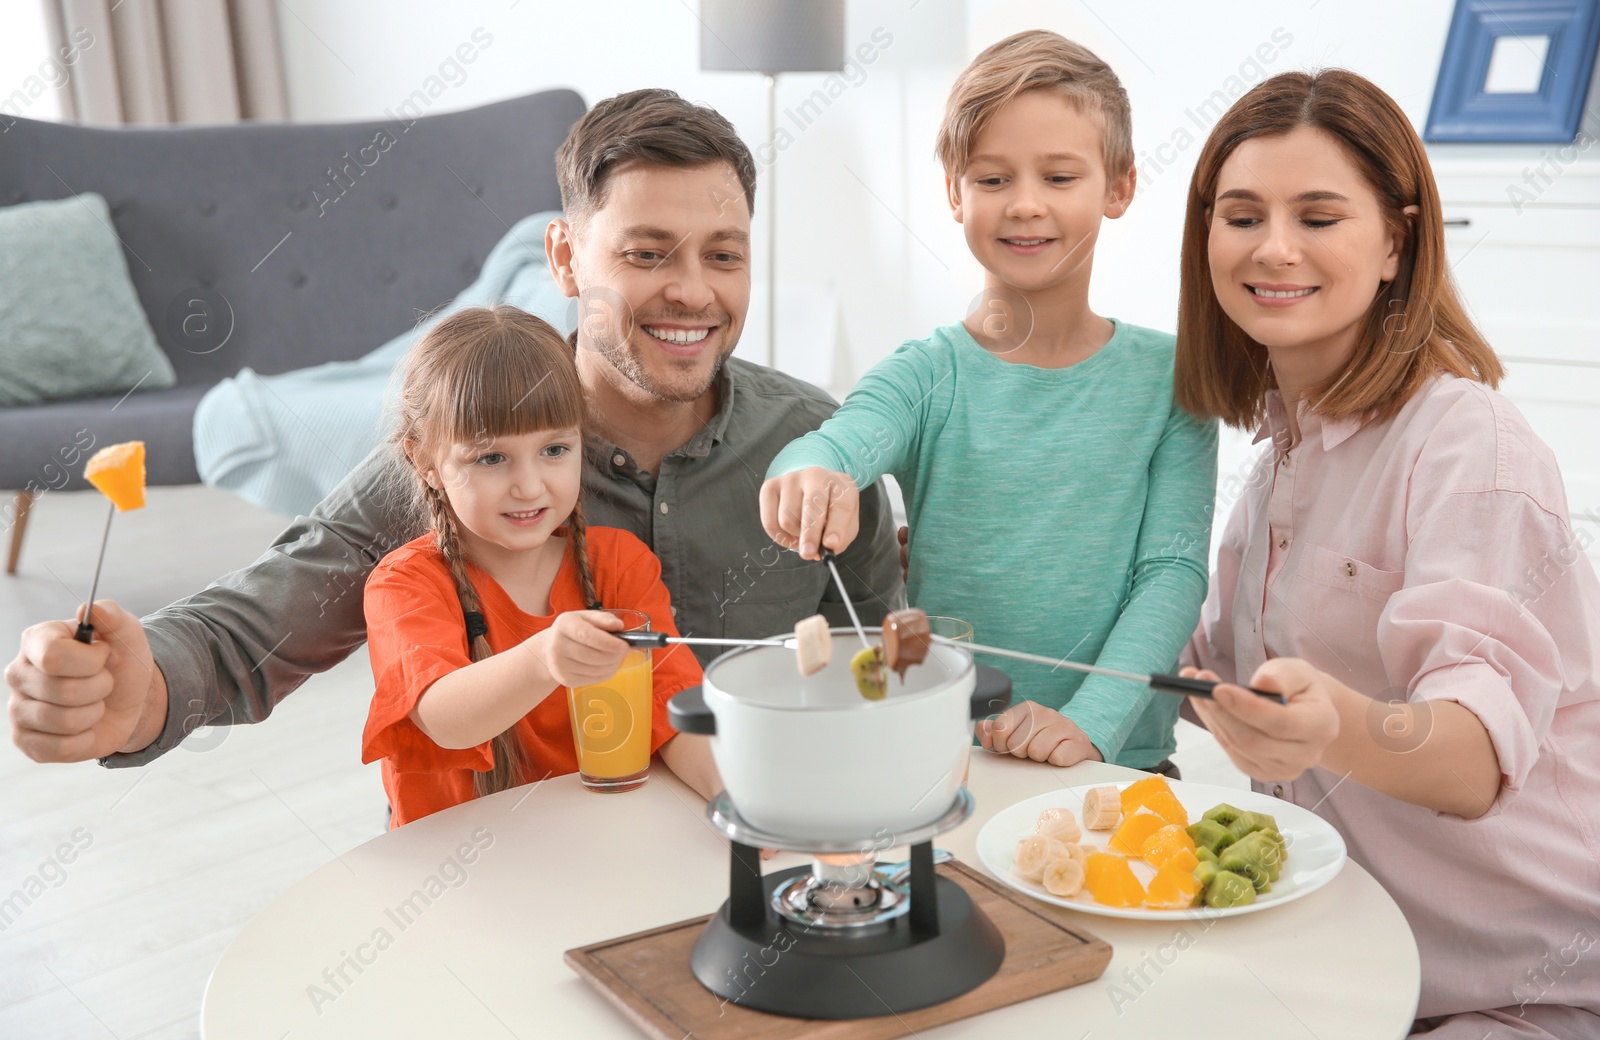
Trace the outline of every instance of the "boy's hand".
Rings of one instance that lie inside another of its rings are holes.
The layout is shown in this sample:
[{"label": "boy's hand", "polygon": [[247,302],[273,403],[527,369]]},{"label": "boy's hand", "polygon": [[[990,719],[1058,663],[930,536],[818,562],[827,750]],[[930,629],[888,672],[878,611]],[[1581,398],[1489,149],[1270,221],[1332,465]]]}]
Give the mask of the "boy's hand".
[{"label": "boy's hand", "polygon": [[621,619],[606,611],[567,611],[559,615],[550,627],[527,640],[542,661],[549,676],[562,686],[575,687],[605,681],[616,673],[629,649],[629,645],[610,634],[624,627]]},{"label": "boy's hand", "polygon": [[785,548],[798,551],[803,559],[821,559],[819,546],[841,553],[852,543],[859,530],[859,489],[848,475],[815,466],[766,480],[760,492],[760,507],[763,526],[773,541]]},{"label": "boy's hand", "polygon": [[[1213,692],[1213,699],[1189,698],[1195,710],[1236,766],[1254,779],[1265,782],[1292,780],[1320,762],[1329,745],[1340,735],[1340,717],[1334,699],[1342,683],[1298,658],[1275,658],[1264,663],[1249,680],[1252,687],[1285,695],[1286,704],[1280,705],[1231,684],[1218,685]],[[1181,670],[1182,676],[1220,682],[1217,674],[1188,667]]]},{"label": "boy's hand", "polygon": [[1102,755],[1078,726],[1060,713],[1033,701],[1023,701],[990,720],[979,720],[975,730],[984,749],[1063,767],[1087,760],[1103,761]]},{"label": "boy's hand", "polygon": [[[139,750],[159,736],[167,715],[167,692],[139,620],[110,599],[95,601],[92,618],[95,629],[92,643],[84,644],[75,640],[76,621],[55,620],[35,625],[23,631],[19,653],[4,672],[11,690],[9,711],[15,745],[37,762],[79,762],[126,750]],[[142,739],[137,748],[129,746],[137,734]]]}]

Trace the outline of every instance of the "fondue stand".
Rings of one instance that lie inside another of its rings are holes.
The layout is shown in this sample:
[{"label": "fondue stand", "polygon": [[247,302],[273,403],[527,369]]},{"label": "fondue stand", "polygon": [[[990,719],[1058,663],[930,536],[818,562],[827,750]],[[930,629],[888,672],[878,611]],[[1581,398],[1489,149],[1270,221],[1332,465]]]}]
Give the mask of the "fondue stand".
[{"label": "fondue stand", "polygon": [[[729,899],[712,917],[694,949],[691,969],[710,991],[748,1007],[777,1014],[815,1018],[860,1018],[904,1012],[948,1000],[980,985],[999,970],[1006,948],[999,931],[956,882],[935,876],[934,836],[964,823],[974,809],[973,797],[963,786],[945,812],[909,831],[842,841],[800,838],[763,830],[744,819],[725,791],[706,809],[713,826],[730,839]],[[680,694],[670,705],[670,719],[680,732],[715,734],[714,720],[698,688]],[[1010,683],[1003,673],[985,668],[971,699],[973,717],[984,718],[1010,703]],[[811,866],[761,875],[761,848],[799,852],[812,856]],[[875,869],[879,849],[909,844],[911,860],[886,875]],[[751,968],[763,976],[762,986],[749,986]]]}]

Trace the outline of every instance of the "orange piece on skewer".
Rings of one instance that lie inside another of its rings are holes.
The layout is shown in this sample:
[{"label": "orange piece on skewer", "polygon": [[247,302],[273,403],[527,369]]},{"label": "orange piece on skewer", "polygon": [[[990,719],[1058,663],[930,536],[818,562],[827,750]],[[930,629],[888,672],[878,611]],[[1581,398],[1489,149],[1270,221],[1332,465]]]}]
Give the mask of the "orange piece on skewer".
[{"label": "orange piece on skewer", "polygon": [[105,495],[121,512],[145,506],[145,444],[141,441],[131,441],[108,446],[95,453],[87,462],[84,473],[86,479]]}]

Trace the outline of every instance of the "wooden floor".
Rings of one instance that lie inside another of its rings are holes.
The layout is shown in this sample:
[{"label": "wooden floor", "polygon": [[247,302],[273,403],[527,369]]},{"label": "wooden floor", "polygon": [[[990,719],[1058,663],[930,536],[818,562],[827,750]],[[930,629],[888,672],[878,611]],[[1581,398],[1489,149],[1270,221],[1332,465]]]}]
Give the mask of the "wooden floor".
[{"label": "wooden floor", "polygon": [[[186,744],[144,769],[106,770],[94,764],[46,767],[27,760],[7,739],[0,743],[0,1014],[0,1039],[170,1040],[197,1037],[200,1001],[211,969],[241,927],[281,893],[325,862],[384,831],[386,807],[376,766],[359,764],[359,738],[372,686],[366,655],[360,652],[337,668],[308,682],[259,726],[199,730]],[[254,558],[286,522],[212,488],[152,488],[146,509],[116,517],[99,592],[141,615]],[[46,494],[35,506],[18,575],[0,578],[0,659],[14,656],[21,630],[40,619],[70,617],[87,590],[107,504],[96,492]],[[1205,732],[1182,723],[1178,761],[1187,780],[1242,786],[1246,783]],[[78,846],[70,864],[55,858],[62,843]],[[37,894],[29,901],[13,898],[18,890]]]}]

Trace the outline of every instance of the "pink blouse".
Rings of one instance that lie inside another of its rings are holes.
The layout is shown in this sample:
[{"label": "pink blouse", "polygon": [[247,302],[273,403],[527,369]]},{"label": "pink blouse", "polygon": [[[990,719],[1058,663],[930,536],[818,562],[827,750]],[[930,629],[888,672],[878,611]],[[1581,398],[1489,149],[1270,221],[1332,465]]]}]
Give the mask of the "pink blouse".
[{"label": "pink blouse", "polygon": [[1271,437],[1228,521],[1206,605],[1185,659],[1243,682],[1269,657],[1297,656],[1375,700],[1367,721],[1373,737],[1398,750],[1416,747],[1426,735],[1424,722],[1405,733],[1384,706],[1392,701],[1455,701],[1477,714],[1491,738],[1503,776],[1501,792],[1483,817],[1470,820],[1413,806],[1316,767],[1291,782],[1254,787],[1313,810],[1340,830],[1353,858],[1382,882],[1407,917],[1419,946],[1423,982],[1418,1016],[1428,1017],[1532,1002],[1600,1009],[1600,582],[1584,551],[1595,537],[1572,526],[1555,458],[1508,399],[1476,382],[1442,375],[1426,384],[1392,421],[1326,421],[1300,406],[1301,442],[1291,450],[1283,400],[1274,392],[1259,440]]}]

